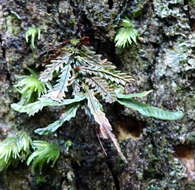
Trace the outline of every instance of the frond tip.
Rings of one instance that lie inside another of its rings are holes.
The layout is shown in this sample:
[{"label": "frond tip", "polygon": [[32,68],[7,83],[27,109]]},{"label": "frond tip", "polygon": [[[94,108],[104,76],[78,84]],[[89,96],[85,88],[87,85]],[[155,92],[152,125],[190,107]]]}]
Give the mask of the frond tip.
[{"label": "frond tip", "polygon": [[32,168],[33,172],[37,170],[38,168],[39,172],[41,172],[43,168],[43,166],[51,162],[53,167],[54,165],[58,159],[60,155],[60,151],[57,145],[50,143],[49,143],[45,141],[37,140],[38,141],[33,141],[32,146],[34,150],[34,151],[29,157],[27,161],[27,165],[32,165]]}]

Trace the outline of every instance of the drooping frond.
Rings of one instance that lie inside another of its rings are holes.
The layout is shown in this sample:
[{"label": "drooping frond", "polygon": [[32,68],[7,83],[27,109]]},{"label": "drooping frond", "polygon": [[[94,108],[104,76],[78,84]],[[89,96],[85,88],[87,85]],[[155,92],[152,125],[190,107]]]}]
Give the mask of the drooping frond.
[{"label": "drooping frond", "polygon": [[39,128],[35,130],[35,134],[36,133],[40,135],[47,135],[54,132],[60,127],[62,126],[65,121],[68,121],[76,116],[76,113],[80,105],[77,103],[74,104],[69,106],[68,106],[58,120],[48,125],[47,127],[43,128]]},{"label": "drooping frond", "polygon": [[106,117],[104,112],[103,111],[102,105],[100,103],[95,97],[92,91],[88,91],[87,96],[88,103],[87,104],[91,114],[93,115],[94,119],[99,125],[100,133],[103,138],[107,139],[109,138],[113,143],[121,158],[126,162],[128,162],[127,161],[122,152],[121,153],[120,145],[119,145],[117,140],[114,134],[113,134],[111,125]]},{"label": "drooping frond", "polygon": [[114,94],[114,89],[111,85],[110,86],[106,80],[99,77],[90,77],[92,78],[87,78],[86,81],[91,87],[93,87],[96,92],[98,92],[105,101],[105,102],[112,103],[116,101],[115,92]]},{"label": "drooping frond", "polygon": [[32,165],[32,168],[33,172],[37,170],[40,172],[42,171],[43,167],[44,166],[49,163],[53,163],[52,164],[53,167],[54,165],[58,159],[60,155],[60,151],[58,146],[52,143],[49,143],[45,141],[37,140],[38,141],[33,141],[32,146],[34,150],[34,151],[29,157],[27,161],[27,165]]}]

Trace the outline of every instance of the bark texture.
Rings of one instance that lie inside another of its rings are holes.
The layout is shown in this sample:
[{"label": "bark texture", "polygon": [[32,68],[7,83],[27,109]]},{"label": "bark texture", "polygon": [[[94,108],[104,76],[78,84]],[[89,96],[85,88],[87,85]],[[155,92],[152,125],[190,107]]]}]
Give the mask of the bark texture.
[{"label": "bark texture", "polygon": [[[36,139],[42,138],[33,133],[34,128],[44,127],[56,118],[59,110],[46,110],[30,118],[23,114],[15,113],[10,107],[11,103],[18,101],[18,95],[13,88],[16,75],[25,73],[25,67],[41,69],[41,60],[37,58],[42,53],[68,39],[80,38],[89,35],[91,43],[97,53],[101,53],[120,69],[131,74],[137,81],[128,90],[135,92],[153,89],[153,93],[142,101],[150,104],[172,110],[183,110],[186,114],[182,120],[172,122],[162,121],[144,117],[135,112],[116,105],[107,106],[107,115],[115,129],[115,133],[121,141],[121,147],[128,160],[127,165],[120,161],[111,142],[103,142],[108,155],[104,155],[97,139],[94,127],[84,113],[79,112],[77,119],[65,124],[54,136],[45,137],[50,141],[55,141],[62,145],[69,138],[74,144],[70,154],[63,153],[55,168],[46,168],[42,174],[34,174],[22,163],[0,174],[0,190],[129,190],[186,190],[195,189],[195,178],[194,149],[195,139],[193,131],[195,127],[195,59],[194,55],[195,43],[195,4],[189,0],[100,0],[17,0],[0,0],[0,139],[4,138],[10,133],[14,133],[15,127],[26,131]],[[130,17],[139,33],[138,43],[122,51],[116,49],[113,40],[119,21],[126,16]],[[25,41],[25,33],[30,26],[42,27],[41,39],[37,41],[35,53]]]}]

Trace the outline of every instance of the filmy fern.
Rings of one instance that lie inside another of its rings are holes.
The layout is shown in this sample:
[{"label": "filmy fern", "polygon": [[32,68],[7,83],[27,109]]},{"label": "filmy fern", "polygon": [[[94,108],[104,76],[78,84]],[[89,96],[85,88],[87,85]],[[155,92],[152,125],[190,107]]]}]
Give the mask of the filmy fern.
[{"label": "filmy fern", "polygon": [[18,81],[15,87],[17,90],[21,95],[21,99],[20,104],[24,104],[29,103],[34,101],[44,93],[46,92],[46,88],[44,83],[39,80],[37,75],[36,74],[36,73],[29,69],[29,70],[31,73],[31,75],[26,75],[20,76],[18,77]]},{"label": "filmy fern", "polygon": [[24,161],[29,153],[30,153],[31,139],[25,132],[19,132],[14,136],[12,136],[8,137],[0,143],[0,171],[4,170],[5,169],[11,165],[11,164],[17,160],[19,160]]},{"label": "filmy fern", "polygon": [[116,47],[123,48],[124,48],[132,44],[133,41],[135,44],[138,36],[138,33],[136,29],[134,27],[133,23],[127,18],[126,18],[122,20],[121,26],[117,32],[117,33],[114,40]]},{"label": "filmy fern", "polygon": [[33,141],[32,146],[34,150],[34,151],[29,157],[27,161],[27,165],[32,165],[32,168],[33,172],[37,170],[39,170],[39,172],[41,172],[44,165],[49,164],[51,161],[53,167],[54,165],[58,159],[60,155],[60,151],[57,145],[44,141],[36,140],[38,141]]},{"label": "filmy fern", "polygon": [[47,65],[45,70],[40,75],[40,80],[45,83],[51,82],[53,85],[48,92],[41,96],[36,102],[25,105],[17,105],[15,104],[12,106],[16,111],[32,115],[39,111],[44,107],[49,106],[65,106],[64,112],[57,121],[55,121],[47,127],[36,129],[35,132],[41,135],[45,134],[49,134],[56,131],[65,122],[76,116],[77,111],[82,105],[82,108],[87,109],[86,113],[90,113],[93,117],[94,121],[99,125],[100,136],[103,138],[110,138],[122,159],[126,162],[126,160],[120,149],[120,147],[115,136],[112,131],[112,127],[103,110],[103,107],[100,102],[99,99],[107,103],[117,102],[139,112],[143,115],[163,119],[174,120],[179,119],[183,116],[183,112],[168,112],[161,109],[146,105],[135,101],[134,98],[140,98],[145,96],[151,92],[151,91],[141,93],[127,94],[115,93],[116,88],[123,92],[126,85],[134,80],[131,76],[116,69],[114,65],[106,59],[101,59],[101,55],[97,54],[89,48],[78,43],[79,44],[68,44],[62,48],[63,53],[54,60],[52,60],[50,64]]},{"label": "filmy fern", "polygon": [[39,40],[41,36],[41,31],[40,27],[38,27],[32,26],[34,27],[29,27],[25,34],[25,38],[27,43],[30,41],[31,48],[34,49],[35,49],[35,42],[37,38]]}]

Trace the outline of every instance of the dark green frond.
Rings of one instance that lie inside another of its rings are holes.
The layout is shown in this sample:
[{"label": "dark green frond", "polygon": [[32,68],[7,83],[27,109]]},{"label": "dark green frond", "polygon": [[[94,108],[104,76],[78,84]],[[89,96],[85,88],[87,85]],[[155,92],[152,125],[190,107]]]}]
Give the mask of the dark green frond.
[{"label": "dark green frond", "polygon": [[54,71],[55,72],[59,72],[62,68],[63,70],[64,64],[68,64],[69,62],[69,58],[70,60],[69,54],[65,54],[64,56],[60,57],[59,56],[56,60],[52,60],[51,63],[52,64],[47,65],[45,70],[40,74],[40,80],[43,82],[47,82],[52,80],[53,78]]},{"label": "dark green frond", "polygon": [[69,91],[68,90],[68,86],[69,80],[71,76],[71,65],[69,64],[67,65],[65,65],[61,72],[60,76],[59,74],[59,79],[58,79],[56,84],[54,86],[49,92],[46,96],[52,99],[59,101],[63,100],[63,99],[65,96],[65,92]]},{"label": "dark green frond", "polygon": [[102,79],[99,77],[93,77],[91,78],[87,78],[86,81],[93,89],[94,87],[94,90],[100,94],[105,101],[105,102],[112,103],[116,101],[115,92],[114,94],[114,89],[111,85],[110,86],[106,80]]},{"label": "dark green frond", "polygon": [[35,130],[35,134],[36,133],[40,135],[47,135],[54,132],[60,127],[62,126],[65,121],[68,121],[76,116],[76,113],[80,105],[75,103],[75,104],[68,106],[58,120],[48,125],[47,127],[43,128],[39,128]]},{"label": "dark green frond", "polygon": [[81,68],[81,72],[85,73],[89,73],[87,74],[94,76],[98,76],[104,79],[107,79],[109,81],[114,82],[123,86],[125,86],[125,85],[133,80],[133,78],[125,73],[119,72],[121,71],[113,70],[115,71],[104,70],[100,67],[86,67],[82,66]]}]

